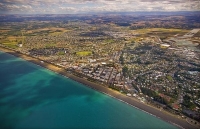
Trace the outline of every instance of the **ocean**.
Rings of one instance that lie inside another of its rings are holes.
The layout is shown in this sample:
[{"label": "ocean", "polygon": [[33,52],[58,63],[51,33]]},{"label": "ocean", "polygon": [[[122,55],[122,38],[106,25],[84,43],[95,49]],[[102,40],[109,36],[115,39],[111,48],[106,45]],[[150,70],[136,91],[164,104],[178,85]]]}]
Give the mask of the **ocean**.
[{"label": "ocean", "polygon": [[56,129],[60,128],[67,129],[140,129],[176,129],[178,128],[162,120],[144,112],[109,96],[94,90],[84,85],[70,79],[62,76],[49,70],[6,53],[0,52],[0,128],[19,129],[36,129],[40,128]]}]

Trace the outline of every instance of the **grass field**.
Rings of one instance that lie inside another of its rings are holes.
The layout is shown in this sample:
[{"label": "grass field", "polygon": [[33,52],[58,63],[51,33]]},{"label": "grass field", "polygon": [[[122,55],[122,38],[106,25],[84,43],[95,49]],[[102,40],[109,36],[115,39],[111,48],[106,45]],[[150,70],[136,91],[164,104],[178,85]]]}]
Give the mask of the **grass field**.
[{"label": "grass field", "polygon": [[6,42],[1,44],[3,44],[3,45],[8,47],[11,48],[17,48],[18,47],[16,42]]},{"label": "grass field", "polygon": [[69,31],[71,30],[61,30],[57,31],[51,31],[49,35],[55,36],[61,34],[65,32]]},{"label": "grass field", "polygon": [[45,44],[45,48],[51,48],[56,46],[56,44],[54,43],[47,43],[49,44]]},{"label": "grass field", "polygon": [[81,56],[87,56],[92,54],[92,51],[79,51],[81,52],[76,52],[76,55]]},{"label": "grass field", "polygon": [[0,41],[1,43],[2,44],[9,47],[13,48],[17,48],[19,43],[22,43],[23,42],[23,38],[21,37],[19,37],[15,36],[17,37],[13,36],[9,36],[7,37],[4,39],[3,39]]},{"label": "grass field", "polygon": [[54,36],[65,32],[70,31],[65,29],[66,28],[60,28],[52,27],[50,28],[44,28],[38,29],[30,30],[25,33],[25,35],[33,35],[31,36],[38,35],[50,35]]},{"label": "grass field", "polygon": [[158,28],[148,28],[144,29],[141,29],[135,30],[132,32],[137,33],[140,35],[137,37],[146,37],[154,35],[154,36],[158,36],[162,39],[164,39],[168,37],[171,37],[177,35],[181,36],[185,34],[191,30],[178,29],[174,29]]}]

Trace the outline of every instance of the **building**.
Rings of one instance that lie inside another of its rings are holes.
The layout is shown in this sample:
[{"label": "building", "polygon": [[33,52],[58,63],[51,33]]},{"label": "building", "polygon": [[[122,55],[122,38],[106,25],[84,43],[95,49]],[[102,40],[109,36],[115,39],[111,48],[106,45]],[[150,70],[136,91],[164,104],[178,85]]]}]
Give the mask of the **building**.
[{"label": "building", "polygon": [[171,46],[168,44],[160,44],[161,49],[162,48],[167,48]]}]

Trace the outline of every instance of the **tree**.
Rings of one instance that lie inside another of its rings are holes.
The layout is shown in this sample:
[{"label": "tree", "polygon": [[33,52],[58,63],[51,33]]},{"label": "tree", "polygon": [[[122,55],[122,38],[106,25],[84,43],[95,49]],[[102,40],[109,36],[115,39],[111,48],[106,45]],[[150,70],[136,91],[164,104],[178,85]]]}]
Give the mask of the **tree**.
[{"label": "tree", "polygon": [[124,59],[122,54],[119,59],[122,65],[123,63],[124,65]]},{"label": "tree", "polygon": [[122,68],[123,76],[126,77],[127,77],[128,73],[128,68],[129,67],[125,66]]}]

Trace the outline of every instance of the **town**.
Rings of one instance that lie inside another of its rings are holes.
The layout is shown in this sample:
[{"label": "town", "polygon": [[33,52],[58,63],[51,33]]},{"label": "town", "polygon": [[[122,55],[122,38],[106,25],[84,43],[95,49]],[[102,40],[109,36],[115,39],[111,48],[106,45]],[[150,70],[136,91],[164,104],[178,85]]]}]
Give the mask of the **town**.
[{"label": "town", "polygon": [[[118,91],[128,96],[133,97],[144,103],[150,104],[159,108],[181,116],[182,117],[187,116],[198,121],[200,120],[200,44],[200,23],[197,22],[190,30],[183,21],[175,29],[176,22],[169,23],[169,21],[180,18],[177,16],[169,17],[168,22],[166,17],[159,17],[154,22],[151,15],[150,19],[135,20],[134,23],[129,23],[134,17],[126,18],[129,20],[123,23],[117,22],[121,17],[113,16],[107,17],[99,16],[93,18],[88,16],[85,19],[78,17],[80,20],[73,19],[66,22],[43,20],[45,21],[39,21],[31,19],[30,21],[20,22],[18,24],[10,22],[2,21],[0,32],[0,45],[11,48],[22,53],[38,58],[42,61],[51,63],[64,68],[69,72],[77,76],[84,78],[89,81],[95,82]],[[157,24],[161,18],[164,24]],[[15,30],[10,30],[12,26]],[[146,20],[145,24],[142,20]],[[110,20],[113,17],[114,21]]]}]

